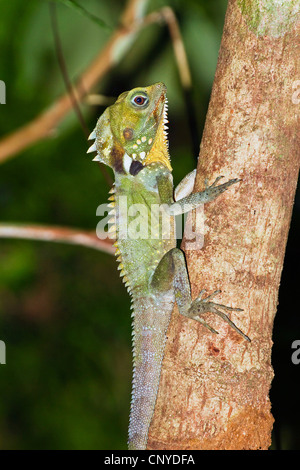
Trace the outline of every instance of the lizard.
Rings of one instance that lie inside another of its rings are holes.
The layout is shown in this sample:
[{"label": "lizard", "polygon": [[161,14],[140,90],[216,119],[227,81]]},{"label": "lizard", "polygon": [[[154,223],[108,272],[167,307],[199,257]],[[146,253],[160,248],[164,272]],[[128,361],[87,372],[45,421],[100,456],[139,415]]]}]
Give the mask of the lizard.
[{"label": "lizard", "polygon": [[190,283],[184,253],[181,249],[176,247],[176,238],[174,228],[166,237],[159,218],[155,220],[157,232],[155,236],[149,231],[144,238],[119,236],[127,223],[126,216],[121,210],[121,199],[126,197],[128,214],[135,204],[142,204],[146,209],[146,215],[150,216],[150,208],[155,204],[163,205],[164,211],[169,214],[172,228],[175,215],[197,207],[201,204],[212,201],[240,179],[233,179],[218,185],[219,177],[209,186],[205,181],[205,189],[200,192],[192,193],[195,177],[195,170],[185,177],[173,193],[172,170],[168,148],[167,127],[168,120],[167,115],[168,105],[165,85],[159,82],[147,87],[139,87],[123,93],[117,99],[115,103],[107,108],[98,120],[95,128],[89,136],[89,140],[95,140],[86,153],[97,152],[94,161],[102,162],[113,169],[115,180],[109,199],[111,225],[109,231],[116,239],[115,243],[118,267],[132,299],[133,373],[131,403],[128,436],[128,449],[146,449],[149,429],[154,410],[159,384],[168,326],[175,301],[181,314],[190,319],[198,321],[212,333],[218,333],[203,318],[203,314],[210,312],[218,315],[248,341],[250,340],[229,318],[223,311],[241,311],[241,309],[218,304],[211,301],[219,290],[203,298],[204,290],[192,301]]}]

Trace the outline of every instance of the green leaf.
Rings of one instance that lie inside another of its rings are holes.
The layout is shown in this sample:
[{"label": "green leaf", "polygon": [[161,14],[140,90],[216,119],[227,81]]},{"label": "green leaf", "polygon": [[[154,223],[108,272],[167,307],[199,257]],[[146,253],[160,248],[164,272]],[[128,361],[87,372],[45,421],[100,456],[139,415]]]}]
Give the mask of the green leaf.
[{"label": "green leaf", "polygon": [[78,3],[73,0],[51,0],[60,3],[61,3],[71,8],[79,13],[84,16],[88,18],[103,28],[111,31],[112,27],[110,26],[101,19],[89,12]]}]

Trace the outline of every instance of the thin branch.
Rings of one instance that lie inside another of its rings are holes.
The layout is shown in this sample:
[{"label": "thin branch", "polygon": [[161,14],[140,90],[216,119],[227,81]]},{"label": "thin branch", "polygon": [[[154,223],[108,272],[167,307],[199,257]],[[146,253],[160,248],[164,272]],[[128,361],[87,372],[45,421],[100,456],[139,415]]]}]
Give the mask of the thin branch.
[{"label": "thin branch", "polygon": [[[150,24],[164,21],[168,24],[172,40],[176,60],[182,85],[185,90],[190,89],[190,74],[185,52],[175,16],[170,8],[165,7],[161,10],[142,17],[140,11],[146,4],[145,0],[129,0],[122,16],[122,20],[119,28],[115,31],[102,50],[82,75],[73,88],[73,93],[78,103],[85,97],[108,71],[119,62],[134,41],[139,30]],[[0,142],[0,163],[1,163],[42,139],[51,136],[58,125],[72,108],[73,104],[71,99],[69,93],[63,95],[48,108],[29,123],[3,138]]]},{"label": "thin branch", "polygon": [[195,161],[197,161],[199,153],[200,139],[197,122],[196,111],[192,95],[192,80],[188,60],[185,49],[178,22],[173,10],[169,7],[164,7],[161,11],[163,17],[167,24],[172,42],[174,51],[175,58],[182,86],[184,92],[186,112],[189,124],[190,135],[191,135],[192,148]]},{"label": "thin branch", "polygon": [[[80,108],[80,105],[76,98],[70,78],[68,73],[63,51],[58,27],[56,5],[53,3],[49,3],[49,8],[51,23],[54,39],[56,53],[59,65],[65,85],[66,89],[69,94],[70,98],[72,102],[72,106],[74,110],[85,135],[86,139],[87,139],[90,133]],[[112,183],[111,178],[106,169],[104,165],[99,162],[98,161],[98,165],[107,184],[111,187]]]},{"label": "thin branch", "polygon": [[[43,138],[50,137],[57,126],[66,115],[72,108],[72,101],[68,93],[63,95],[48,108],[33,120],[16,131],[3,138],[0,142],[0,163],[32,145]],[[126,44],[130,45],[130,38],[137,26],[125,27],[123,23],[113,34],[97,57],[83,73],[72,90],[78,102],[86,95],[111,68],[114,65],[121,59],[122,53],[117,50],[121,48],[121,44]],[[128,21],[134,21],[137,15],[134,10],[138,8],[140,1],[134,0],[129,0],[125,9],[126,17]],[[127,50],[123,45],[123,51]]]},{"label": "thin branch", "polygon": [[67,92],[69,93],[73,108],[77,116],[81,126],[85,134],[87,139],[89,135],[89,130],[83,116],[78,102],[77,102],[75,94],[74,94],[72,85],[67,69],[63,51],[62,48],[59,32],[57,19],[56,4],[52,3],[49,3],[49,8],[51,23],[53,34],[56,54],[59,65],[65,85]]},{"label": "thin branch", "polygon": [[36,225],[27,225],[4,223],[0,223],[0,238],[7,238],[24,239],[45,241],[52,242],[60,242],[93,248],[93,249],[111,254],[115,254],[115,249],[113,245],[114,240],[109,239],[103,234],[103,239],[98,238],[94,230],[90,232],[78,229],[72,229],[65,227],[59,227]]},{"label": "thin branch", "polygon": [[176,60],[181,83],[184,89],[188,90],[192,88],[192,82],[190,70],[186,53],[180,30],[176,16],[173,10],[169,7],[163,7],[161,10],[161,14],[168,27],[173,46],[175,58]]}]

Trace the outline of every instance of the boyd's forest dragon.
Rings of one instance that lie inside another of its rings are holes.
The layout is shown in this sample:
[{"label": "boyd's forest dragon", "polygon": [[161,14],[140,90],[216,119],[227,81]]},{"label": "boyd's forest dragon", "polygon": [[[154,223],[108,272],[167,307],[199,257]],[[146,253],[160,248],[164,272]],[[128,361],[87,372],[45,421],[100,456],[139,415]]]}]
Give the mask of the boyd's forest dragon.
[{"label": "boyd's forest dragon", "polygon": [[[212,302],[212,298],[219,290],[203,299],[203,290],[196,299],[192,300],[189,280],[184,253],[176,247],[176,238],[174,226],[174,216],[213,200],[240,179],[232,179],[223,184],[217,185],[219,178],[210,186],[206,186],[202,192],[192,193],[195,176],[195,170],[186,176],[176,189],[174,198],[172,171],[168,149],[167,132],[167,109],[166,88],[163,83],[157,83],[151,86],[138,88],[122,93],[114,104],[106,109],[99,119],[96,126],[88,139],[96,139],[87,152],[97,151],[97,155],[93,160],[105,163],[114,170],[115,182],[109,198],[113,223],[109,233],[115,232],[116,240],[115,244],[121,275],[132,297],[133,321],[133,372],[132,395],[128,441],[129,449],[145,449],[147,445],[148,433],[156,401],[165,346],[167,329],[175,301],[180,313],[186,317],[198,321],[213,333],[217,333],[201,316],[208,311],[218,315],[248,341],[250,340],[228,317],[223,311],[241,310]],[[144,208],[143,217],[144,230],[143,237],[124,235],[124,227],[128,226],[129,214],[136,215],[135,206]],[[162,224],[162,212],[169,216],[170,223],[168,229]],[[127,212],[121,211],[121,202],[126,199]],[[152,211],[151,207],[163,207],[163,211]]]}]

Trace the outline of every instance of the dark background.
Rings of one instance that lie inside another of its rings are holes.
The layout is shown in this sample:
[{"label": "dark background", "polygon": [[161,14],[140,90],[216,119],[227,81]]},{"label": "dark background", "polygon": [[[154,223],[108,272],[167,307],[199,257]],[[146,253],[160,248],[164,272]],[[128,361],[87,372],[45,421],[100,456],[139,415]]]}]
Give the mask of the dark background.
[{"label": "dark background", "polygon": [[[0,449],[126,449],[126,444],[131,382],[130,303],[126,290],[119,278],[114,257],[88,248],[33,241],[0,240],[0,338],[6,343],[7,365],[0,365]],[[99,168],[86,153],[88,143],[73,111],[50,137],[44,140],[0,165],[0,222],[18,222],[68,226],[94,230],[99,220],[96,216],[96,206],[106,201],[109,188]],[[7,89],[7,104],[0,107],[0,137],[27,123],[53,102],[65,90],[55,51],[47,0],[0,2],[0,79],[5,81]],[[126,90],[160,81],[165,82],[168,88],[170,131],[170,149],[176,185],[195,165],[185,103],[166,26],[153,25],[147,28],[118,66],[109,73],[97,88],[97,92],[115,97]],[[273,365],[276,373],[271,392],[275,420],[273,448],[300,449],[298,392],[300,367],[291,363],[292,342],[299,338],[299,308],[295,300],[299,282],[299,198],[294,210],[280,291],[280,301],[274,329]],[[170,2],[178,17],[191,68],[195,90],[192,99],[196,114],[198,131],[201,135],[215,69],[226,8],[226,1],[177,0]],[[101,49],[109,37],[109,32],[63,2],[56,1],[58,24],[67,67],[71,79],[75,80]],[[79,4],[114,28],[125,3],[120,0],[78,0]],[[81,108],[88,127],[92,130],[98,117],[105,109],[84,104]],[[162,0],[150,0],[149,12],[167,4]]]}]

